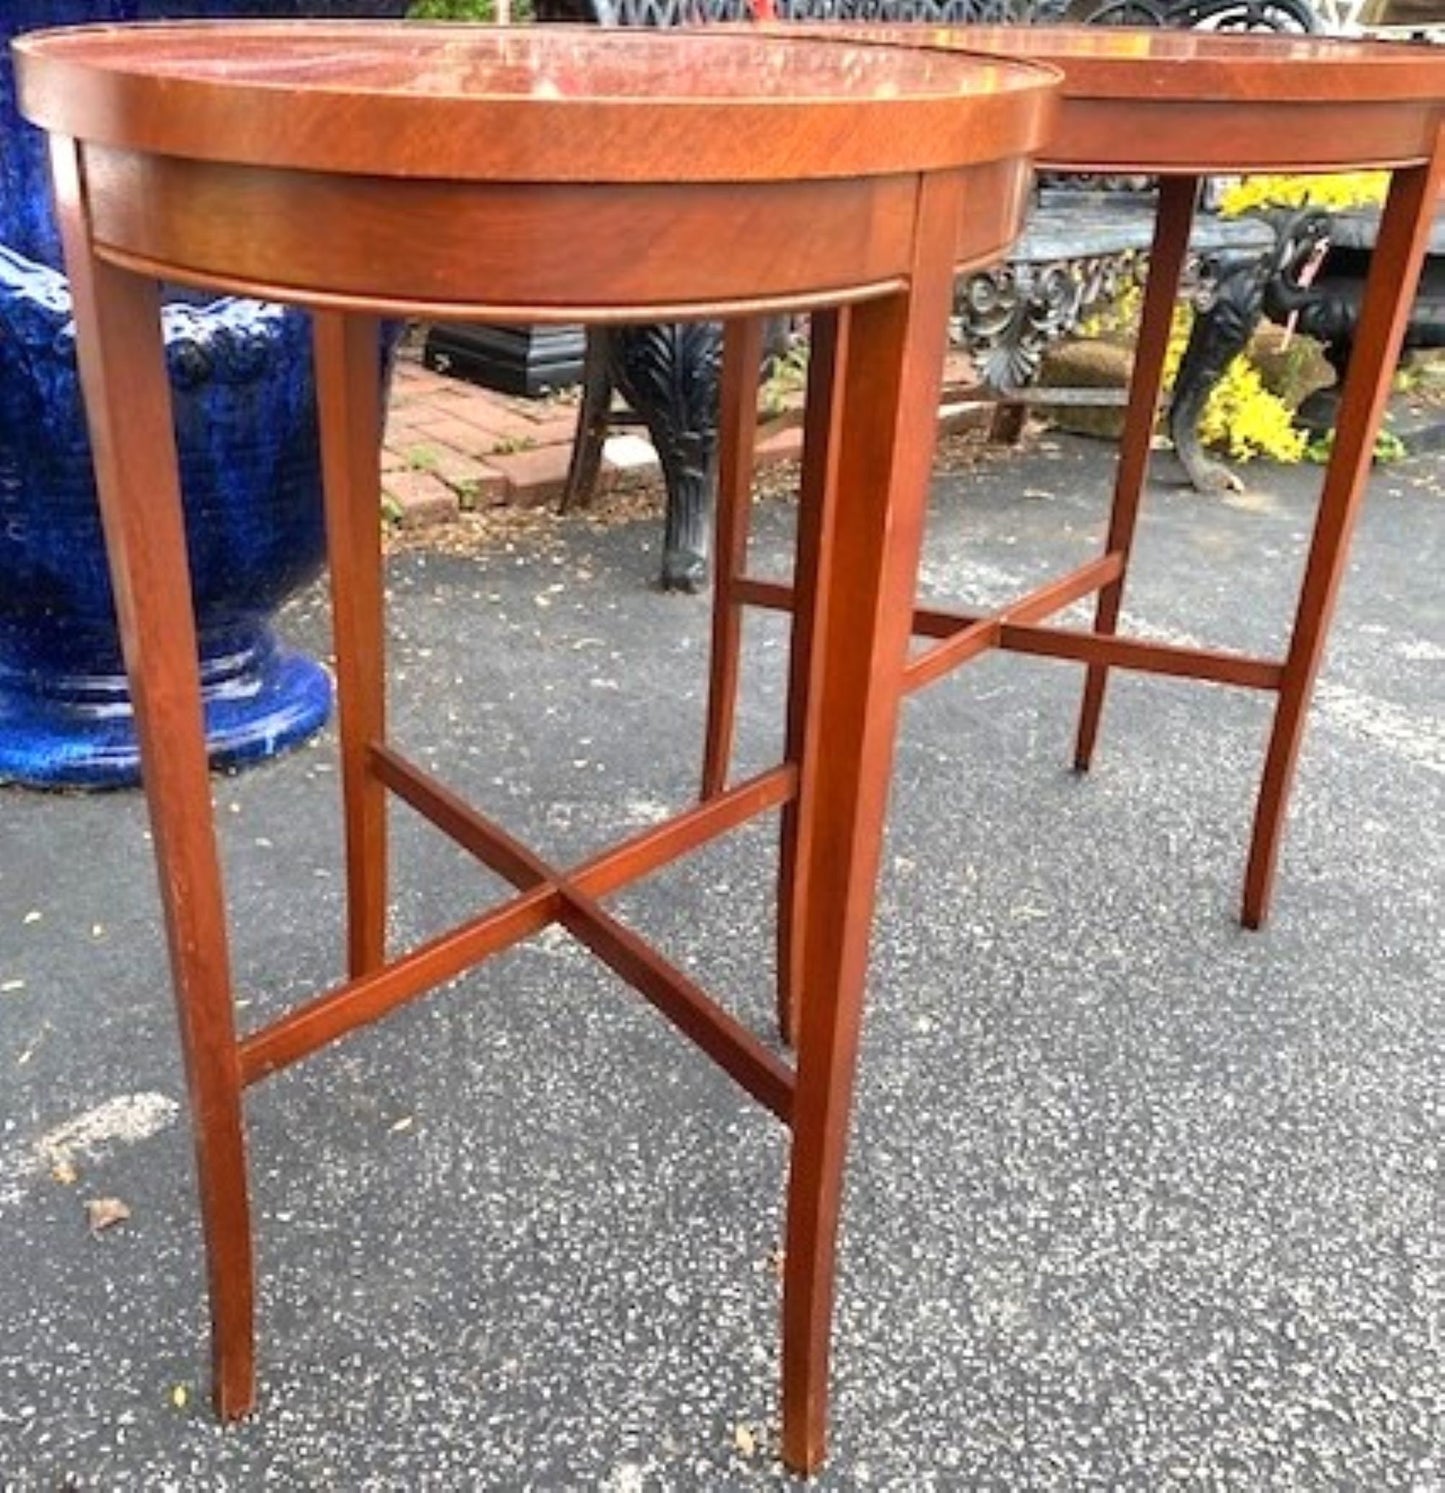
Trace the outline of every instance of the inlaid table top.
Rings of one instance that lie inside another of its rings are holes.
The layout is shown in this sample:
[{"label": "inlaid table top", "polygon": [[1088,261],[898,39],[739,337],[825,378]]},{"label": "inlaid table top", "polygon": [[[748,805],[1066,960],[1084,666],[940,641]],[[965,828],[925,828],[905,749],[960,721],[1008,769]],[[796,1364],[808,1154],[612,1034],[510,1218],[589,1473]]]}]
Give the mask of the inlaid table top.
[{"label": "inlaid table top", "polygon": [[1090,171],[1330,170],[1394,166],[1422,160],[1431,152],[1445,99],[1445,52],[1443,48],[1275,33],[1216,32],[1098,26],[926,26],[845,27],[850,39],[870,38],[908,46],[956,48],[1048,63],[1064,72],[1063,99],[1056,132],[1041,161],[1051,168]]},{"label": "inlaid table top", "polygon": [[731,307],[836,303],[839,286],[869,296],[907,276],[919,173],[967,172],[968,208],[956,216],[959,261],[987,262],[1016,237],[1026,205],[1032,155],[1052,130],[1059,74],[1046,66],[989,57],[733,31],[657,32],[376,23],[270,22],[82,28],[26,35],[16,45],[21,108],[33,122],[80,143],[94,243],[104,259],[166,279],[316,305],[386,304],[399,313],[540,321],[724,315]]},{"label": "inlaid table top", "polygon": [[774,180],[928,169],[985,158],[1020,109],[1048,107],[1049,72],[992,58],[842,45],[738,31],[602,33],[593,28],[486,28],[408,23],[219,23],[85,28],[27,35],[18,41],[24,113],[43,127],[89,141],[190,157],[369,174],[528,181]]}]

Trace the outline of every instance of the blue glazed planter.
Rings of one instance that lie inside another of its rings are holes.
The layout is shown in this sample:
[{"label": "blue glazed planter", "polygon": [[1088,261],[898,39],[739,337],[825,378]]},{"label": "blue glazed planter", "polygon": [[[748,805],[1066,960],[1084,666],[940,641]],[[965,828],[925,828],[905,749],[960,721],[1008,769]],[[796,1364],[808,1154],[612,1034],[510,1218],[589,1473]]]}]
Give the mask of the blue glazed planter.
[{"label": "blue glazed planter", "polygon": [[[119,787],[139,782],[138,755],[105,558],[74,353],[69,294],[51,209],[43,136],[16,115],[8,41],[21,32],[48,25],[207,16],[400,15],[406,0],[367,0],[329,5],[313,0],[5,0],[0,9],[0,525],[0,779],[41,787]],[[214,766],[240,766],[302,742],[324,724],[330,711],[330,680],[319,664],[279,643],[270,618],[283,600],[318,574],[325,551],[309,317],[299,311],[233,298],[210,300],[176,291],[164,312],[200,650],[208,746]]]}]

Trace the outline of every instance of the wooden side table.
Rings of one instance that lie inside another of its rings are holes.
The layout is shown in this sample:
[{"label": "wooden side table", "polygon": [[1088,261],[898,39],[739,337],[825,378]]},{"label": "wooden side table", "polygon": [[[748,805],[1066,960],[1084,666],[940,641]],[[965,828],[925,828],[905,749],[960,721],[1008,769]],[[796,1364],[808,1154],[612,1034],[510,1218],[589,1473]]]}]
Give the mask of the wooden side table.
[{"label": "wooden side table", "polygon": [[[784,1459],[804,1471],[823,1458],[834,1249],[879,846],[905,662],[953,266],[997,257],[1019,229],[1033,153],[1047,134],[1058,76],[1048,69],[955,55],[762,37],[314,24],[106,28],[28,35],[18,48],[22,109],[49,132],[112,573],[140,733],[193,1115],[213,1317],[216,1407],[231,1418],[254,1406],[253,1268],[242,1107],[245,1088],[549,924],[560,923],[631,984],[792,1131],[783,1320]],[[386,738],[375,324],[379,314],[553,322],[741,317],[809,308],[819,328],[807,476],[817,569],[805,683],[811,714],[794,759],[566,869],[551,865],[395,750]],[[223,895],[202,737],[194,634],[157,304],[157,279],[239,291],[314,309],[344,774],[351,979],[262,1029],[236,1034]],[[811,992],[795,1069],[604,909],[603,898],[707,841],[778,805],[795,805],[809,829],[802,965]],[[394,958],[385,947],[387,795],[395,793],[517,889],[510,901]]]},{"label": "wooden side table", "polygon": [[[1064,72],[1063,103],[1039,166],[1054,172],[1159,175],[1159,209],[1107,536],[1102,556],[986,617],[932,607],[915,612],[914,633],[934,641],[908,665],[905,687],[916,690],[993,648],[1083,662],[1088,667],[1074,759],[1079,771],[1091,764],[1109,672],[1120,667],[1266,691],[1277,697],[1244,883],[1241,921],[1257,929],[1269,910],[1290,786],[1381,418],[1445,174],[1445,49],[1278,35],[1111,28],[848,26],[840,43],[971,49],[1048,62]],[[1158,406],[1167,342],[1201,179],[1208,174],[1310,173],[1385,168],[1393,174],[1289,642],[1282,658],[1264,658],[1167,644],[1119,635],[1120,613]],[[791,607],[793,590],[745,575],[750,465],[745,445],[749,419],[724,409],[734,439],[719,490],[718,581],[714,599],[712,683],[703,776],[705,802],[727,781],[743,606]],[[756,366],[756,330],[733,326],[725,393],[750,415],[755,396],[736,370]],[[794,989],[801,989],[795,917],[781,924],[780,1013],[785,1032],[791,1030]],[[807,604],[797,622],[789,730],[798,741],[808,710],[806,688]],[[1097,608],[1091,630],[1045,626],[1048,617],[1094,594]],[[806,598],[818,569],[806,525],[800,531],[797,587]],[[799,859],[785,824],[783,904]],[[778,33],[838,38],[840,27],[775,27]]]}]

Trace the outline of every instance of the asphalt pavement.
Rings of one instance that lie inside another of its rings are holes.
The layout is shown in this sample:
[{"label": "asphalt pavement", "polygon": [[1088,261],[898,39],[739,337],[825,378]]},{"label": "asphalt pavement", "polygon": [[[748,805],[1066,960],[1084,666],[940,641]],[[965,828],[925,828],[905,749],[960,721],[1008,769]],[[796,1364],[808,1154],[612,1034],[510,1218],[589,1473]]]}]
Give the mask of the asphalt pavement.
[{"label": "asphalt pavement", "polygon": [[[993,656],[920,694],[906,709],[885,859],[841,1240],[829,1490],[1445,1490],[1445,495],[1438,455],[1380,469],[1365,510],[1304,751],[1271,924],[1253,935],[1234,916],[1269,710],[1265,697],[1196,683],[1117,677],[1093,773],[1068,770],[1080,675],[1065,663]],[[598,1489],[613,1493],[790,1487],[777,1459],[778,1251],[785,1152],[782,1130],[566,936],[554,931],[251,1091],[248,1107],[260,1278],[261,1408],[248,1424],[222,1430],[206,1405],[207,1329],[189,1134],[143,805],[137,794],[43,796],[0,792],[0,1480],[4,1489]],[[687,801],[695,786],[706,640],[705,602],[651,590],[660,532],[650,520],[599,530],[581,522],[477,556],[404,552],[389,567],[395,738],[520,834],[564,862]],[[289,758],[216,783],[243,1024],[257,1023],[340,976],[342,894],[335,743],[330,733]],[[1229,500],[1156,484],[1130,585],[1131,624],[1151,636],[1270,652],[1287,630],[1319,472],[1265,468]],[[999,603],[1098,545],[1110,450],[1060,437],[938,480],[924,579],[932,593]],[[772,823],[765,821],[616,898],[615,907],[761,1032],[771,1024]],[[393,937],[405,945],[498,894],[498,885],[398,808]],[[748,625],[741,767],[762,767],[777,749],[785,649],[776,618]],[[782,563],[792,510],[779,501],[758,508],[760,566]],[[319,590],[290,609],[289,635],[324,652],[327,616]],[[108,1198],[130,1216],[92,1231],[86,1205]]]}]

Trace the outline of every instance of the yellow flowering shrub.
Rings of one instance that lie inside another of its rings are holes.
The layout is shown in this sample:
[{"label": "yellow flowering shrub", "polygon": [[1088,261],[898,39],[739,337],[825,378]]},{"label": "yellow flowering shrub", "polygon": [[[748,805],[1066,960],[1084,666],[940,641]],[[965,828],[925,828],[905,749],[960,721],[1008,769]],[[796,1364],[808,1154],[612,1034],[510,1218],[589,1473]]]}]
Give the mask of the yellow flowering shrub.
[{"label": "yellow flowering shrub", "polygon": [[1280,175],[1260,175],[1243,178],[1226,189],[1220,198],[1219,211],[1223,217],[1235,218],[1249,212],[1274,207],[1316,206],[1326,211],[1339,211],[1382,203],[1389,186],[1389,172],[1370,171],[1314,176]]},{"label": "yellow flowering shrub", "polygon": [[1240,461],[1260,456],[1287,463],[1298,462],[1305,456],[1309,438],[1294,425],[1292,412],[1285,403],[1265,387],[1258,371],[1244,354],[1232,361],[1207,401],[1199,424],[1200,441]]},{"label": "yellow flowering shrub", "polygon": [[[1295,427],[1291,410],[1286,403],[1265,387],[1258,371],[1244,353],[1234,359],[1210,394],[1199,421],[1200,441],[1241,462],[1258,456],[1288,463],[1300,462],[1306,454],[1307,436]],[[1142,290],[1134,286],[1081,325],[1081,335],[1099,337],[1116,336],[1136,330],[1142,303]],[[1181,305],[1175,311],[1163,374],[1165,390],[1171,388],[1188,339],[1192,315]]]},{"label": "yellow flowering shrub", "polygon": [[[1310,456],[1318,460],[1318,449],[1311,449],[1308,436],[1296,427],[1289,406],[1264,386],[1259,371],[1244,352],[1233,361],[1211,393],[1200,420],[1201,441],[1241,462],[1257,455],[1292,464]],[[1385,170],[1312,176],[1260,175],[1240,179],[1223,192],[1218,209],[1223,217],[1234,217],[1272,207],[1316,206],[1330,212],[1383,203],[1391,179]],[[1143,292],[1134,287],[1080,326],[1081,335],[1107,337],[1131,334],[1137,327]],[[1176,308],[1164,373],[1165,390],[1170,389],[1188,338],[1191,321],[1186,307]],[[1388,460],[1401,453],[1399,439],[1384,431],[1377,443],[1377,459]]]}]

